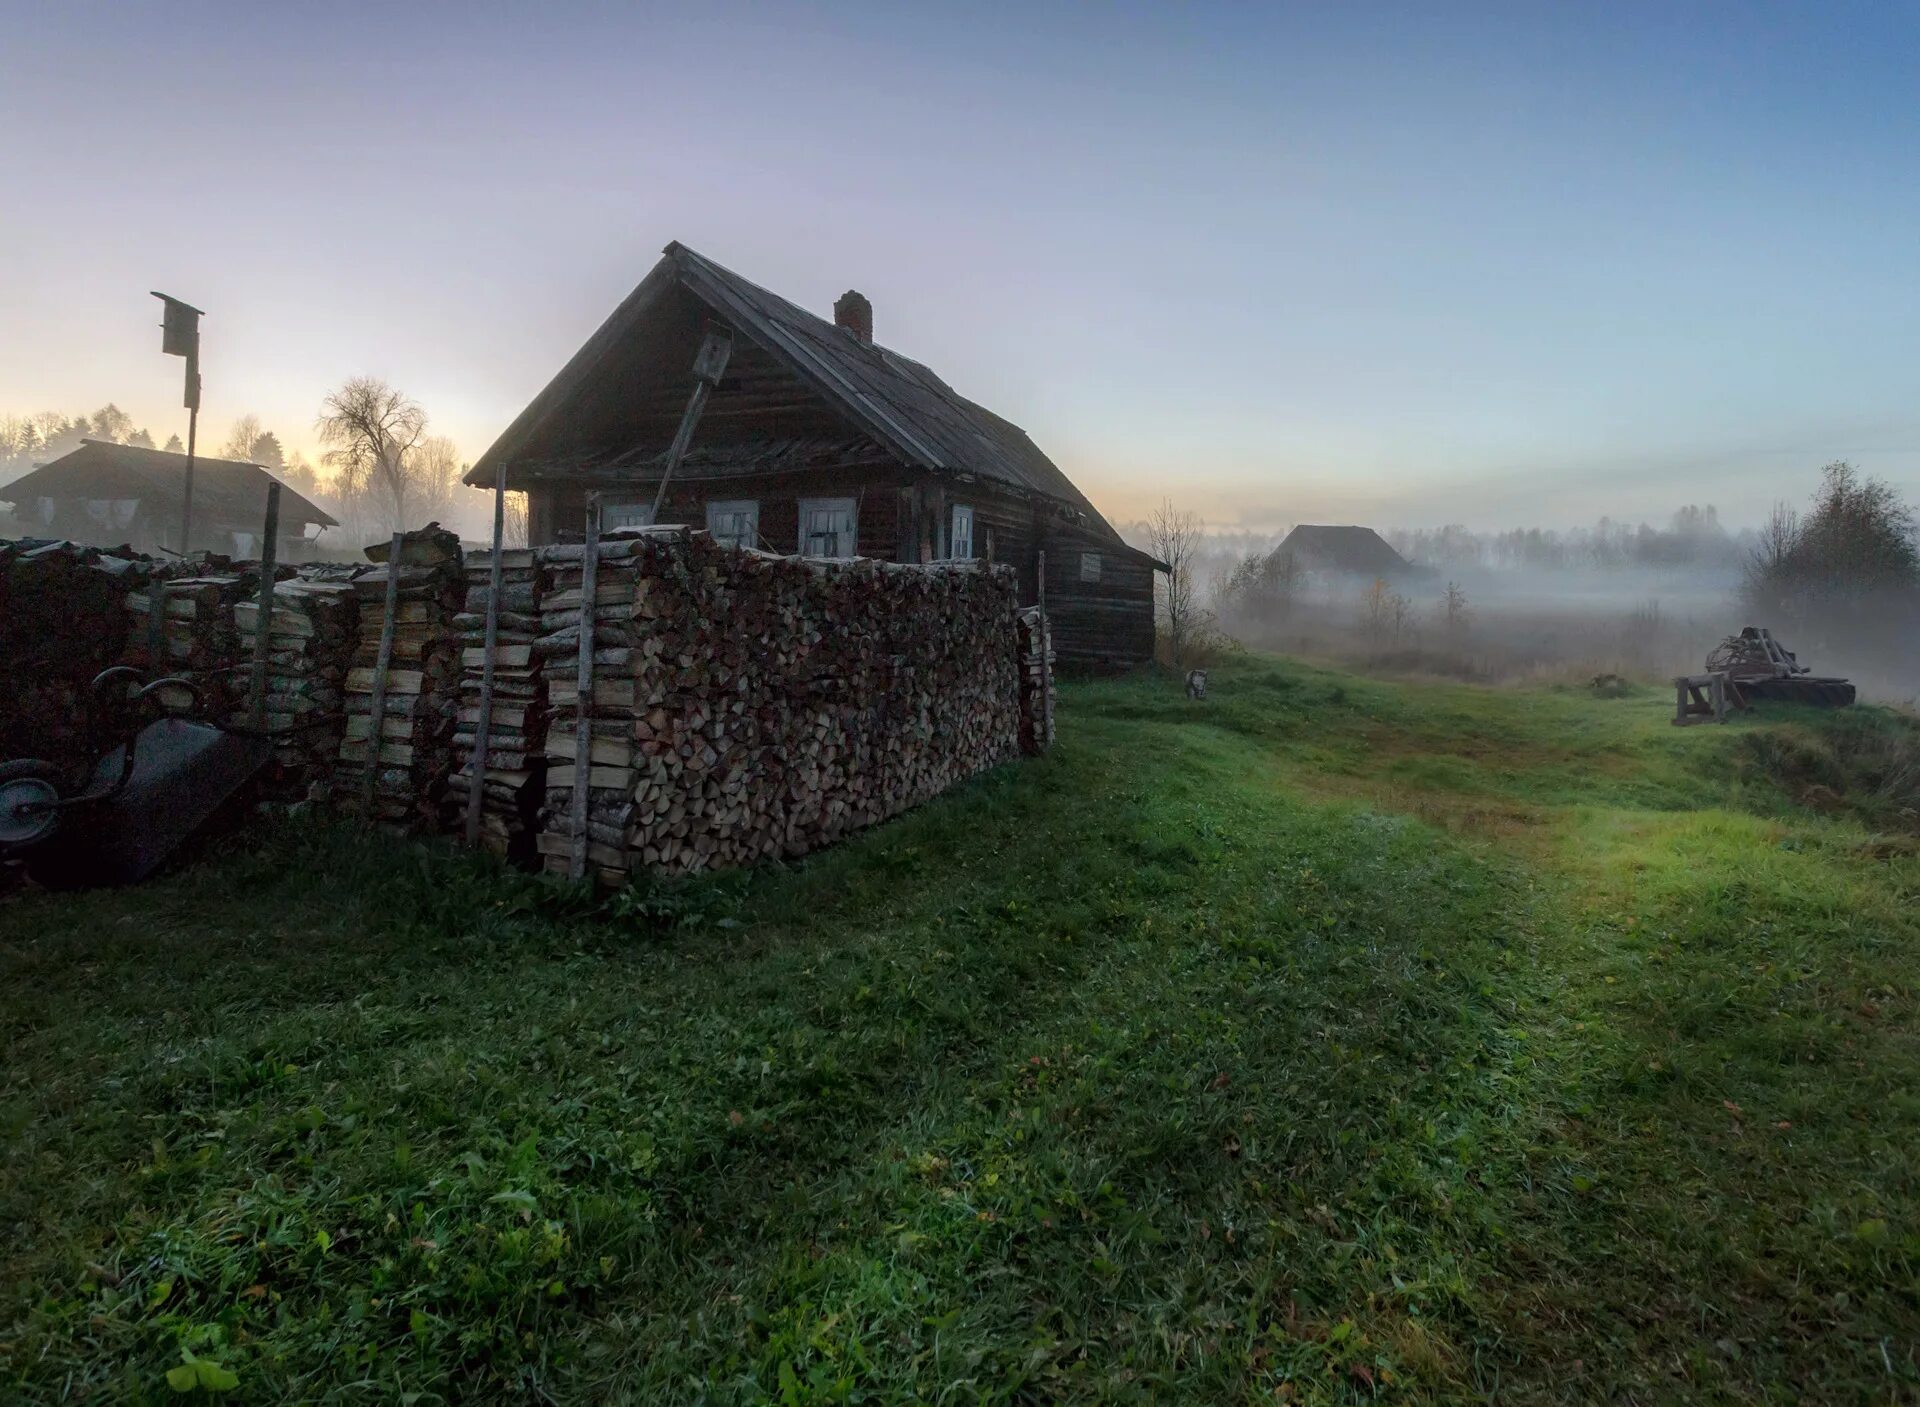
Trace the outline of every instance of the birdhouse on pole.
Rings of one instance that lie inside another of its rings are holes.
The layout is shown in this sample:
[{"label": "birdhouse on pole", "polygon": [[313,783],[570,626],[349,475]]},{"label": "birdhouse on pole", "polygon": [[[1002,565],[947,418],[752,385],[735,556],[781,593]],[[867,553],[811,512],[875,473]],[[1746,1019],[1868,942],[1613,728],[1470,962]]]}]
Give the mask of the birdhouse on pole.
[{"label": "birdhouse on pole", "polygon": [[164,302],[162,354],[181,356],[186,359],[185,395],[184,406],[193,411],[199,410],[200,394],[200,378],[198,369],[199,323],[202,311],[177,299],[156,291],[152,294]]},{"label": "birdhouse on pole", "polygon": [[162,354],[182,356],[185,360],[184,406],[189,410],[187,449],[183,480],[179,551],[183,556],[189,551],[191,542],[193,493],[198,411],[201,400],[201,380],[198,367],[200,309],[155,290],[151,295],[162,300],[164,306]]}]

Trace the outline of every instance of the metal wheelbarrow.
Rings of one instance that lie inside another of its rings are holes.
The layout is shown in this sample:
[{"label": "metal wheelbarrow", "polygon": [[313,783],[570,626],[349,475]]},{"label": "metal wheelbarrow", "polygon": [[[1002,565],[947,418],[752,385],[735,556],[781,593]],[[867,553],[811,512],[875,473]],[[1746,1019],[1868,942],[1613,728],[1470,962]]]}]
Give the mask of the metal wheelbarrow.
[{"label": "metal wheelbarrow", "polygon": [[[201,712],[200,689],[190,680],[174,676],[146,682],[137,670],[120,665],[95,677],[88,716],[89,751],[101,753],[93,765],[73,771],[31,758],[0,764],[0,859],[19,858],[34,881],[55,889],[131,884],[149,876],[270,760],[272,745],[268,737],[165,711],[160,698],[164,690],[184,690]],[[108,747],[107,732],[118,732],[118,744]]]}]

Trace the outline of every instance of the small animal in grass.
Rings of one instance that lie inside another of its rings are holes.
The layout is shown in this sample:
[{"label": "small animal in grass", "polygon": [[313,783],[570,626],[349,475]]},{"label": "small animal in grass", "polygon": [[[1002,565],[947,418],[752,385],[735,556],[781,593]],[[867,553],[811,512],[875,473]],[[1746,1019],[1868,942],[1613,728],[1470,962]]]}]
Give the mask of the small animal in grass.
[{"label": "small animal in grass", "polygon": [[1206,698],[1207,674],[1205,670],[1195,669],[1188,671],[1186,678],[1186,695],[1191,699],[1202,699]]}]

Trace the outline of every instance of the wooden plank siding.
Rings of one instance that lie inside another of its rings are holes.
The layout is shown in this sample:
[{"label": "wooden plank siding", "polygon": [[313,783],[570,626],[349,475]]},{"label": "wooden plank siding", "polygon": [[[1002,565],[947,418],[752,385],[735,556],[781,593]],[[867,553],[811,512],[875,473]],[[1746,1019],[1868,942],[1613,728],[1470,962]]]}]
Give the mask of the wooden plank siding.
[{"label": "wooden plank siding", "polygon": [[[1097,669],[1127,668],[1154,658],[1154,569],[1145,555],[1094,535],[1055,525],[1045,535],[1047,583],[1046,600],[1057,655],[1064,664]],[[1097,554],[1100,562],[1100,580],[1089,582],[1082,577],[1082,555]]]}]

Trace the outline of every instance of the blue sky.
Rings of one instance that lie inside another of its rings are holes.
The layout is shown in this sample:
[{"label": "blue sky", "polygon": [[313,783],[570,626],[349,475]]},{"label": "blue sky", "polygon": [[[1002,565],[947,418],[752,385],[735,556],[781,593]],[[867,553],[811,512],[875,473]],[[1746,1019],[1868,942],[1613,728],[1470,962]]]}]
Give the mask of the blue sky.
[{"label": "blue sky", "polygon": [[1920,495],[1920,6],[1707,5],[669,6],[8,4],[8,78],[0,93],[0,412],[122,404],[162,436],[178,423],[178,363],[158,356],[151,287],[205,306],[208,435],[247,411],[304,445],[321,395],[348,375],[372,371],[411,391],[470,457],[480,452],[675,238],[821,312],[849,285],[875,302],[877,335],[1027,428],[1113,517],[1131,517],[1165,492],[1225,528],[1320,520],[1567,524],[1712,501],[1734,522],[1809,491],[1820,463],[1844,456]]}]

